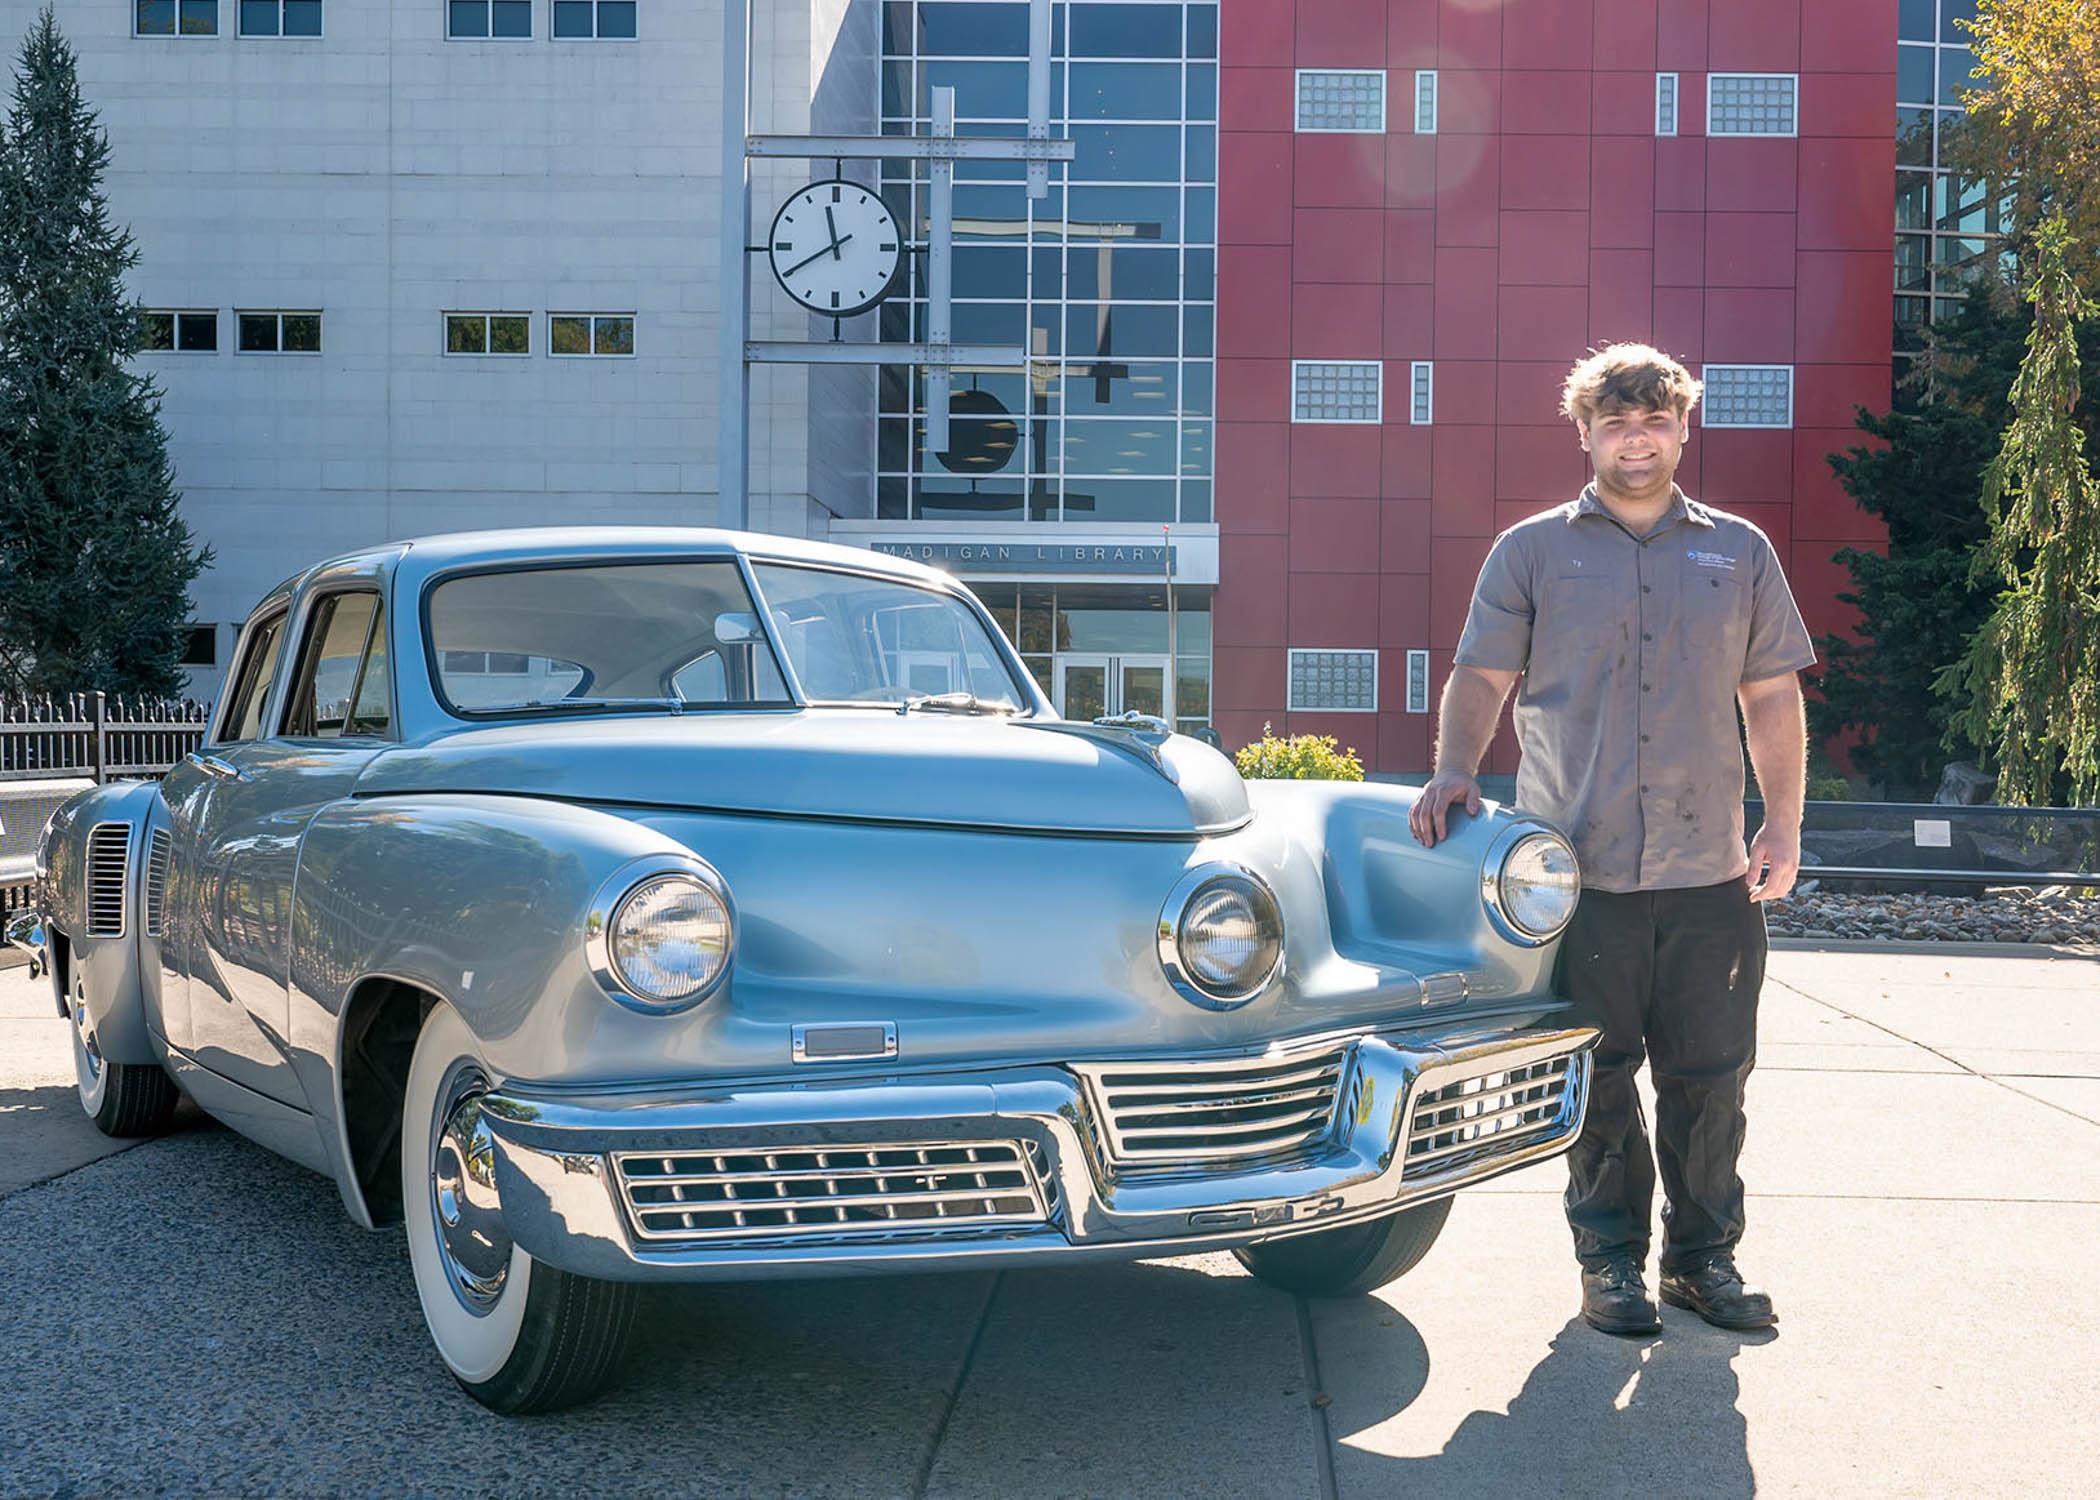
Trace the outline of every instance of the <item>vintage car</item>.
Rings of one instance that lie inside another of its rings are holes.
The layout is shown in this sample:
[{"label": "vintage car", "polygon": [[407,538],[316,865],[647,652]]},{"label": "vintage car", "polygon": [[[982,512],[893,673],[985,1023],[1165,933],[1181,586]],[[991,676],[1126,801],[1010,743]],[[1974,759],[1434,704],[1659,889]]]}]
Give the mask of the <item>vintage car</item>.
[{"label": "vintage car", "polygon": [[1581,1126],[1594,1036],[1552,992],[1554,946],[1578,892],[1574,856],[1554,828],[1491,805],[1432,850],[1408,834],[1409,791],[1366,784],[1244,782],[1224,755],[1151,719],[1061,721],[982,605],[944,573],[858,550],[766,536],[690,530],[564,529],[449,536],[389,544],[320,564],[271,592],[250,616],[204,744],[162,781],[100,785],[55,812],[40,845],[35,905],[11,935],[39,951],[76,1038],[80,1102],[105,1132],[139,1136],[166,1127],[180,1090],[229,1127],[333,1179],[358,1224],[402,1224],[428,1330],[457,1381],[495,1410],[541,1410],[584,1399],[615,1372],[641,1283],[979,1268],[1231,1249],[1261,1280],[1308,1294],[1360,1294],[1409,1270],[1437,1239],[1453,1190],[1564,1151]]}]

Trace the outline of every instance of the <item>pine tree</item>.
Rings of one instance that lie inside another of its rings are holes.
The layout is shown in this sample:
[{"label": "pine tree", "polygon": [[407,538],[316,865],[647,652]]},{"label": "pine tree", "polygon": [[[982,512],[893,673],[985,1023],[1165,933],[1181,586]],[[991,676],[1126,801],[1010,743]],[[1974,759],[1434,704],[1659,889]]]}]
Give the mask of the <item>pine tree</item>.
[{"label": "pine tree", "polygon": [[2037,267],[2027,295],[2035,310],[2025,358],[2011,390],[2014,418],[1985,476],[1983,507],[1991,529],[1976,556],[1974,577],[2002,576],[2007,585],[1964,659],[1943,672],[1938,686],[1959,705],[1949,733],[1985,747],[1998,763],[1998,795],[2004,803],[2048,804],[2060,778],[2077,806],[2100,800],[2100,488],[2085,455],[2085,435],[2073,415],[2081,388],[2076,324],[2093,310],[2067,270],[2069,235],[2061,219],[2044,222],[2036,237]]},{"label": "pine tree", "polygon": [[181,518],[159,417],[160,390],[127,363],[139,345],[139,310],[122,283],[138,256],[128,233],[112,223],[100,183],[109,161],[107,139],[79,90],[74,57],[47,5],[22,45],[9,113],[0,137],[0,689],[54,694],[89,689],[164,695],[179,690],[179,658],[189,613],[188,586],[210,561]]}]

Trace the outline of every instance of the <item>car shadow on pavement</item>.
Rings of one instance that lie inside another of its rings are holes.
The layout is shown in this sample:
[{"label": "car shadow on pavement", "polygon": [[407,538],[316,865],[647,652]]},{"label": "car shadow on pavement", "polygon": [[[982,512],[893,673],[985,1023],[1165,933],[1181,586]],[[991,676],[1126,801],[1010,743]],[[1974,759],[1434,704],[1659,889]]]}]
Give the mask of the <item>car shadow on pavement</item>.
[{"label": "car shadow on pavement", "polygon": [[1336,1455],[1340,1489],[1348,1493],[1352,1476],[1375,1493],[1502,1496],[1519,1493],[1606,1494],[1696,1494],[1711,1500],[1748,1500],[1756,1490],[1733,1358],[1743,1346],[1771,1342],[1772,1330],[1738,1333],[1710,1327],[1689,1314],[1665,1308],[1662,1336],[1634,1341],[1600,1334],[1575,1317],[1561,1329],[1506,1411],[1475,1411],[1461,1421],[1440,1452],[1426,1457],[1384,1458],[1345,1449]]}]

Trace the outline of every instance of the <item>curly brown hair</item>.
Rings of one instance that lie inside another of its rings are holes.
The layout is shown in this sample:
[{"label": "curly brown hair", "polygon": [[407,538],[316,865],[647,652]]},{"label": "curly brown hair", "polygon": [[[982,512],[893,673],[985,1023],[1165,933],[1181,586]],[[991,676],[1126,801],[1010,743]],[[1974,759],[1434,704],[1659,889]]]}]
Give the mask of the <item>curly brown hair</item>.
[{"label": "curly brown hair", "polygon": [[1679,361],[1647,344],[1621,343],[1593,350],[1573,367],[1564,383],[1560,408],[1562,415],[1586,425],[1602,412],[1670,409],[1682,416],[1699,400],[1704,386]]}]

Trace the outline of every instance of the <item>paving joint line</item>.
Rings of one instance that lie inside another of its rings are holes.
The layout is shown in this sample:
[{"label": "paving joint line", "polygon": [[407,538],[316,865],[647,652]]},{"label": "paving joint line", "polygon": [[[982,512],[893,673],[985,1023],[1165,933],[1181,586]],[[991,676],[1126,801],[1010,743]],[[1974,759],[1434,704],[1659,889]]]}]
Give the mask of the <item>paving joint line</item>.
[{"label": "paving joint line", "polygon": [[1983,1072],[1962,1062],[1957,1058],[1920,1040],[1905,1036],[1892,1027],[1809,993],[1793,983],[1767,975],[1767,981],[1812,1003],[1831,1010],[1846,1018],[1856,1020],[1948,1063],[1967,1075],[2037,1103],[2085,1126],[2100,1128],[2100,1123],[2052,1101],[2007,1083],[2001,1076]]},{"label": "paving joint line", "polygon": [[1329,1407],[1321,1402],[1326,1395],[1322,1380],[1308,1300],[1301,1294],[1293,1298],[1308,1389],[1307,1402],[1314,1430],[1316,1467],[1322,1500],[1339,1500],[1333,1460],[1333,1434],[1328,1418]]},{"label": "paving joint line", "polygon": [[0,1202],[44,1186],[57,1183],[90,1167],[154,1142],[163,1137],[142,1137],[49,1176],[27,1182],[15,1188],[0,1191]]},{"label": "paving joint line", "polygon": [[937,1459],[988,1325],[993,1307],[1005,1276],[1002,1270],[994,1272],[969,1343],[965,1350],[913,1486],[914,1500],[924,1500],[929,1488]]}]

